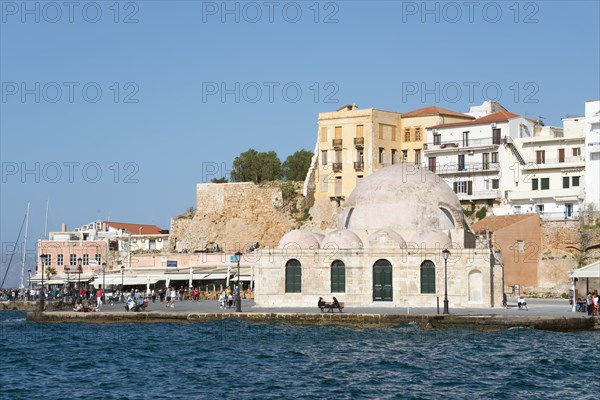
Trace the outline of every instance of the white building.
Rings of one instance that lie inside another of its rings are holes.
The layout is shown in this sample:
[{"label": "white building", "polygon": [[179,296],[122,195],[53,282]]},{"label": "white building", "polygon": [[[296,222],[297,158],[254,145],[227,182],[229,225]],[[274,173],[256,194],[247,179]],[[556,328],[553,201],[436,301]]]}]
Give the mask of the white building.
[{"label": "white building", "polygon": [[596,210],[600,210],[600,117],[600,100],[595,100],[585,102],[585,125],[584,129],[585,133],[585,167],[586,175],[585,182],[584,201],[586,207],[590,206]]}]

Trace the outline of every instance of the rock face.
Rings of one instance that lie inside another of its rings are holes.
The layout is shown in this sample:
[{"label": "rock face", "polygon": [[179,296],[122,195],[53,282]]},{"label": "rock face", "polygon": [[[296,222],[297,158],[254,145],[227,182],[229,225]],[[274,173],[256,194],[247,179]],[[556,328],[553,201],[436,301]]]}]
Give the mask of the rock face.
[{"label": "rock face", "polygon": [[243,250],[258,241],[262,247],[276,244],[285,233],[297,227],[299,223],[297,218],[302,209],[301,183],[272,183],[259,185],[249,182],[244,183],[198,184],[196,189],[197,199],[197,211],[193,214],[189,213],[173,218],[171,225],[171,249],[179,252],[201,250],[218,245],[223,251],[234,251]]}]

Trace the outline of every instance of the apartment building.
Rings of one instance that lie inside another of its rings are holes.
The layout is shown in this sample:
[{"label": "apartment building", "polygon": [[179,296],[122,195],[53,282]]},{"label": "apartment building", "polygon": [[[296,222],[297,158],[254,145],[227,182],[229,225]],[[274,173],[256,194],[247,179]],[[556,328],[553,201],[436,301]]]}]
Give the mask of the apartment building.
[{"label": "apartment building", "polygon": [[600,114],[600,100],[585,101],[585,124],[584,128],[585,142],[585,152],[584,150],[586,176],[584,189],[585,207],[589,207],[595,210],[600,210]]}]

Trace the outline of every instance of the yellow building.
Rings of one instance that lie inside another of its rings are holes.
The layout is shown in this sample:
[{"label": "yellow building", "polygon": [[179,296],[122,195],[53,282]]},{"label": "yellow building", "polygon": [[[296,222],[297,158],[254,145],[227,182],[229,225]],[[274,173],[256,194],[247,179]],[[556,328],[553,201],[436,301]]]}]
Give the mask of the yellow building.
[{"label": "yellow building", "polygon": [[318,120],[318,139],[316,155],[317,165],[313,165],[315,177],[315,199],[330,199],[340,201],[346,199],[359,182],[366,176],[384,167],[399,162],[401,113],[372,109],[358,109],[356,105],[347,105],[334,112],[320,113]]},{"label": "yellow building", "polygon": [[423,155],[423,150],[426,143],[426,127],[435,126],[440,124],[456,122],[462,122],[476,119],[472,116],[434,106],[430,106],[401,114],[400,162],[422,165],[427,162]]}]

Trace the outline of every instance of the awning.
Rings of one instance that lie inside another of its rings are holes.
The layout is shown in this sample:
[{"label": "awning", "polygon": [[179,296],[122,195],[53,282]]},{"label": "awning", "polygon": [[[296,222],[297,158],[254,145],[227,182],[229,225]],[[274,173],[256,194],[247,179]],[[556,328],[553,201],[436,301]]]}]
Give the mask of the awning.
[{"label": "awning", "polygon": [[554,197],[554,200],[557,202],[578,202],[579,199],[578,196],[564,196],[562,197]]},{"label": "awning", "polygon": [[[240,275],[240,281],[244,282],[248,282],[251,281],[251,276]],[[237,282],[237,277],[234,277],[229,280]]]},{"label": "awning", "polygon": [[571,273],[571,278],[600,278],[600,260],[576,270]]}]

